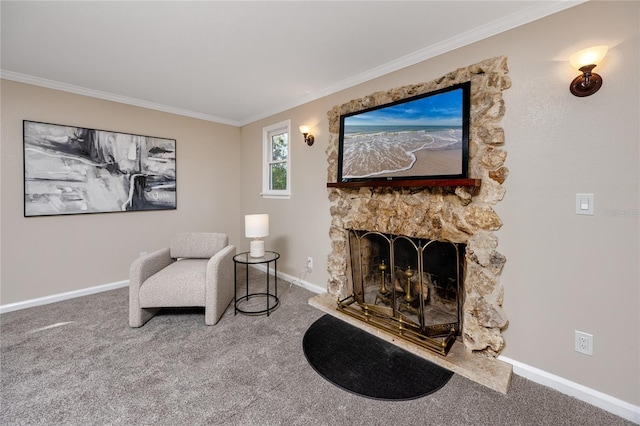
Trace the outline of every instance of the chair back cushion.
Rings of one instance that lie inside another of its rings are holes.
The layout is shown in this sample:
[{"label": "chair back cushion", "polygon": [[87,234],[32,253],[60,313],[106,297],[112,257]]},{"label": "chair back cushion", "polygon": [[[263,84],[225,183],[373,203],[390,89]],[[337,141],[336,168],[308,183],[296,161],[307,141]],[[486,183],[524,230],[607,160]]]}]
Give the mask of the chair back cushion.
[{"label": "chair back cushion", "polygon": [[173,258],[198,258],[203,259],[213,257],[215,254],[228,245],[228,235],[221,233],[179,233],[170,246],[170,256]]}]

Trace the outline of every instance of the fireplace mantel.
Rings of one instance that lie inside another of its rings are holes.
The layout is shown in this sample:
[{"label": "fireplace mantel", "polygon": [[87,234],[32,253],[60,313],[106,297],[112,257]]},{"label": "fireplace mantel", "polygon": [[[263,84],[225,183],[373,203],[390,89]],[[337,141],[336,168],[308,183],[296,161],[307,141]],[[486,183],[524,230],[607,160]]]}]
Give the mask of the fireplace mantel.
[{"label": "fireplace mantel", "polygon": [[481,183],[481,179],[467,178],[469,179],[435,179],[401,180],[354,182],[331,182],[327,183],[327,188],[350,188],[373,187],[479,187]]}]

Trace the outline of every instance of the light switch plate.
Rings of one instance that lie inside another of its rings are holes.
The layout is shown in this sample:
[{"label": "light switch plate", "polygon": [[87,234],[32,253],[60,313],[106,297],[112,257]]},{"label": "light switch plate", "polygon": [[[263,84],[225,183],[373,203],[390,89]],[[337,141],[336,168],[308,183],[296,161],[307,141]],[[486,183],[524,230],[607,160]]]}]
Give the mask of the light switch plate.
[{"label": "light switch plate", "polygon": [[576,215],[594,215],[594,193],[576,193]]}]

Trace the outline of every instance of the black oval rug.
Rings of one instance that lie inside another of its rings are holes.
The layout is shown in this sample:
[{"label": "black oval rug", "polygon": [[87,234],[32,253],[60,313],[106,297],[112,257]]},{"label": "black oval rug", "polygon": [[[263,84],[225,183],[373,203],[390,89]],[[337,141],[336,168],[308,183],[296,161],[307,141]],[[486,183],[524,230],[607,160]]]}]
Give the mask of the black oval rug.
[{"label": "black oval rug", "polygon": [[323,377],[330,382],[350,392],[370,398],[384,400],[409,400],[425,396],[436,391],[446,384],[454,373],[332,316],[326,314],[311,325],[304,335],[303,342],[303,350],[310,365]]}]

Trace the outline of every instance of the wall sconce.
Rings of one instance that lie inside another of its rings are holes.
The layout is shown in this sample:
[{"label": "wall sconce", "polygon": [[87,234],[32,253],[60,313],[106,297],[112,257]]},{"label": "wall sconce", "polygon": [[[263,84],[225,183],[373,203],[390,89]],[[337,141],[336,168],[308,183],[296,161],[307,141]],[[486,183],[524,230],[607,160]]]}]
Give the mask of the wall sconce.
[{"label": "wall sconce", "polygon": [[571,83],[570,88],[570,92],[577,97],[585,97],[593,94],[599,90],[602,85],[602,79],[600,75],[591,72],[595,68],[605,56],[608,50],[607,46],[595,46],[577,52],[570,56],[569,61],[572,66],[582,72],[583,74],[575,78]]},{"label": "wall sconce", "polygon": [[314,142],[314,136],[310,134],[309,133],[309,127],[304,125],[299,127],[300,132],[303,134],[305,143],[309,146],[312,146]]}]

